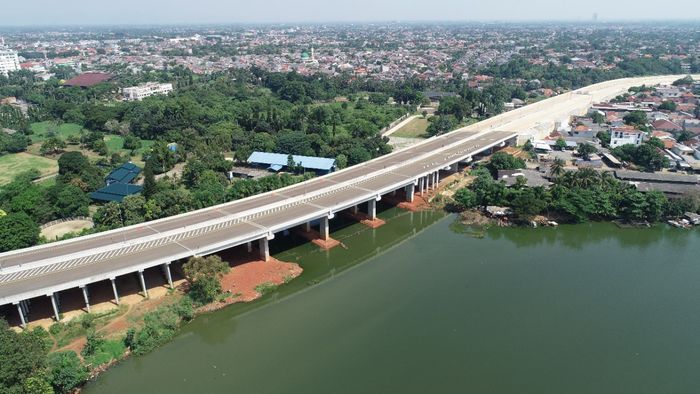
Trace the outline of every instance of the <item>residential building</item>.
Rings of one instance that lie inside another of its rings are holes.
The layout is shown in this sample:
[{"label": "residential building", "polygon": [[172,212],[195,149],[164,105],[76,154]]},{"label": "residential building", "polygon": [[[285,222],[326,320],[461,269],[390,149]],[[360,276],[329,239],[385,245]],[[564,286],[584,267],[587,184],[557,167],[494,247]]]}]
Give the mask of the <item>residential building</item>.
[{"label": "residential building", "polygon": [[0,74],[7,76],[9,72],[16,71],[21,69],[19,60],[17,52],[8,48],[0,46]]},{"label": "residential building", "polygon": [[644,132],[638,130],[625,128],[614,128],[611,133],[611,138],[610,147],[613,148],[623,145],[630,144],[637,145],[641,145],[644,139]]},{"label": "residential building", "polygon": [[122,89],[122,95],[124,100],[128,101],[141,100],[147,97],[155,95],[166,95],[172,91],[173,91],[173,85],[170,83],[155,83],[151,82],[137,86],[129,87]]}]

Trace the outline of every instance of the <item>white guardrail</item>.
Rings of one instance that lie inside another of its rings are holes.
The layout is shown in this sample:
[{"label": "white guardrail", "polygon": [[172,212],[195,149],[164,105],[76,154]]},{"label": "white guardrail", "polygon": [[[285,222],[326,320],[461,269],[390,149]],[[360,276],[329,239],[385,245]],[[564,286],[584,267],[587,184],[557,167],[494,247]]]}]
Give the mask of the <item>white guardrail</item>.
[{"label": "white guardrail", "polygon": [[[552,105],[551,100],[544,100],[460,129],[454,132],[430,139],[413,146],[398,150],[394,154],[416,148],[442,138],[454,138],[457,134],[487,127],[487,131],[472,135],[442,147],[437,151],[425,152],[401,163],[395,164],[351,180],[310,192],[298,197],[291,197],[285,200],[218,218],[206,220],[199,223],[159,233],[148,235],[135,239],[88,250],[76,252],[7,267],[2,267],[2,258],[30,253],[35,250],[56,246],[62,243],[83,242],[95,237],[106,236],[177,218],[235,206],[235,204],[259,197],[259,195],[207,208],[153,221],[61,242],[0,254],[0,275],[21,271],[90,256],[95,256],[121,248],[125,248],[213,226],[224,223],[243,220],[252,215],[269,214],[288,208],[363,182],[369,179],[425,158],[464,143],[468,140],[482,136],[486,132],[493,130],[500,125],[506,124],[516,119],[520,116],[547,105]],[[575,92],[588,94],[593,90],[599,89],[603,90],[606,86],[631,85],[627,80],[618,80],[600,83]],[[669,77],[661,77],[639,78],[639,83],[658,83],[658,79],[671,79],[682,76],[673,76]],[[296,184],[269,193],[284,195],[285,190],[300,185]],[[553,101],[559,101],[571,96],[572,92],[552,98]],[[365,163],[364,166],[370,166],[377,160],[386,159],[387,155]],[[324,178],[316,178],[306,182],[312,183]],[[335,173],[337,174],[356,168],[352,167]]]},{"label": "white guardrail", "polygon": [[[148,235],[135,239],[88,250],[66,254],[36,261],[0,268],[0,276],[38,268],[50,265],[62,263],[72,260],[77,260],[92,256],[96,258],[105,258],[104,254],[121,249],[130,249],[129,254],[134,251],[132,247],[171,237],[175,237],[181,234],[216,226],[225,223],[231,225],[236,224],[243,220],[273,213],[346,189],[363,182],[406,165],[411,164],[459,145],[476,138],[481,137],[484,133],[471,135],[466,138],[441,147],[438,152],[433,151],[420,154],[406,161],[388,166],[384,168],[351,180],[307,193],[299,197],[292,197],[285,200],[214,219],[210,219],[199,223],[159,233]],[[148,226],[148,221],[135,226]],[[280,190],[271,192],[284,195]],[[117,252],[109,257],[122,254]]]}]

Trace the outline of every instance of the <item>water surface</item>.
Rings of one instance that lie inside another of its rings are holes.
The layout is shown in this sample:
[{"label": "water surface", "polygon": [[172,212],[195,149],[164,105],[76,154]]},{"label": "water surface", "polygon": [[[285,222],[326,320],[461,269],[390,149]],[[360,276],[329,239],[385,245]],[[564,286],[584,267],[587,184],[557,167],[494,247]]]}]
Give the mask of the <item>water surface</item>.
[{"label": "water surface", "polygon": [[557,229],[490,229],[479,239],[452,230],[454,218],[440,213],[406,213],[392,208],[380,214],[390,223],[375,231],[356,224],[334,232],[349,248],[322,252],[313,246],[278,237],[272,244],[278,259],[299,262],[305,269],[304,275],[257,303],[235,306],[196,319],[171,343],[143,357],[134,357],[109,371],[87,387],[87,393],[231,393],[477,392],[481,393],[695,393],[700,385],[700,361],[700,231],[686,231],[664,227],[623,230],[609,224],[562,226]]}]

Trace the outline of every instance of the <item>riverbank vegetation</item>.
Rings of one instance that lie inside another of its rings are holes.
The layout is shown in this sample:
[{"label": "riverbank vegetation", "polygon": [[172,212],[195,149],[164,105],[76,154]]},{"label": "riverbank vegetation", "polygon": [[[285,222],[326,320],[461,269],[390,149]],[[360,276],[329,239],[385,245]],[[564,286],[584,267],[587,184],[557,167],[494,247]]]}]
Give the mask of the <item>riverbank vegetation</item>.
[{"label": "riverbank vegetation", "polygon": [[495,180],[488,168],[483,167],[471,171],[476,178],[470,186],[457,191],[454,196],[454,209],[463,210],[491,206],[510,207],[519,218],[528,221],[536,215],[542,215],[573,223],[591,221],[622,219],[629,222],[658,222],[670,217],[677,217],[686,212],[698,212],[700,208],[700,197],[691,196],[670,200],[661,193],[655,191],[641,193],[633,186],[616,180],[610,173],[584,168],[577,171],[559,171],[559,175],[552,178],[553,184],[550,188],[527,186],[524,178],[520,177],[514,186],[508,188],[504,182]]},{"label": "riverbank vegetation", "polygon": [[[50,326],[48,331],[41,327],[19,332],[10,328],[5,320],[0,319],[0,392],[23,394],[46,393],[68,393],[79,387],[89,379],[130,354],[145,354],[170,341],[176,334],[181,325],[192,320],[199,311],[209,311],[228,304],[223,299],[237,296],[222,291],[221,279],[229,270],[229,265],[216,255],[205,257],[192,257],[182,267],[188,281],[183,288],[184,292],[173,291],[166,301],[160,302],[158,307],[146,311],[137,318],[128,317],[128,325],[115,333],[106,329],[112,326],[115,318],[124,318],[127,307],[123,305],[108,312],[86,314],[66,322],[57,322]],[[261,297],[279,286],[275,283],[266,281],[258,284],[255,289]],[[292,276],[285,276],[281,281],[286,284]]]}]

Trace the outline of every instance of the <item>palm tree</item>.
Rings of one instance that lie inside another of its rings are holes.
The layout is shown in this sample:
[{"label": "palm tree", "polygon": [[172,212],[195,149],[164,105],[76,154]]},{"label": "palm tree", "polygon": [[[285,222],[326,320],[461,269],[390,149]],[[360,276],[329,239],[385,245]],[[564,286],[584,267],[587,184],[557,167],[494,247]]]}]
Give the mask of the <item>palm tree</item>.
[{"label": "palm tree", "polygon": [[560,158],[555,158],[550,167],[550,176],[554,178],[557,178],[562,175],[565,171],[564,167],[565,165],[565,161]]}]

